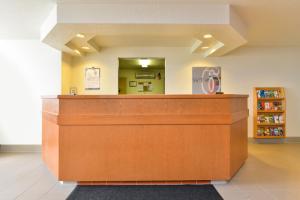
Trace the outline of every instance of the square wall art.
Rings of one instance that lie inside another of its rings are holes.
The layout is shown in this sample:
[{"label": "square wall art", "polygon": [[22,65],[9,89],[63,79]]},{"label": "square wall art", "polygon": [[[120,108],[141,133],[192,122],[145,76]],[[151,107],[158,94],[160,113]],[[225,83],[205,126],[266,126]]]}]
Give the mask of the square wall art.
[{"label": "square wall art", "polygon": [[192,70],[192,93],[195,94],[214,94],[217,92],[221,92],[221,67],[193,67]]}]

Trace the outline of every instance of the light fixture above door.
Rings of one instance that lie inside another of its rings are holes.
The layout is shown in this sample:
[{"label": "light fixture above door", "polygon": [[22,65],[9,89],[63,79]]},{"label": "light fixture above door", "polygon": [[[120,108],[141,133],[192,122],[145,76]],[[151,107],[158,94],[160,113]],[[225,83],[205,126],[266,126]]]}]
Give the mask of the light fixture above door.
[{"label": "light fixture above door", "polygon": [[139,59],[139,63],[142,67],[143,68],[147,68],[150,64],[150,60],[145,58],[141,59]]}]

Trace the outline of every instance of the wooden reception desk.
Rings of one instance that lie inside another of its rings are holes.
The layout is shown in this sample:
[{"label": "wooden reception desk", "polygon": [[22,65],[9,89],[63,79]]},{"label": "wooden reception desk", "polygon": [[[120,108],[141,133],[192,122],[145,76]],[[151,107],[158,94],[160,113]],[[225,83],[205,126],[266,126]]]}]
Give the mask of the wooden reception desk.
[{"label": "wooden reception desk", "polygon": [[66,96],[68,95],[43,97],[43,159],[46,164],[60,181],[74,181],[84,183],[110,183],[114,184],[135,183],[198,183],[195,181],[212,180],[229,180],[239,169],[247,158],[247,120],[248,114],[247,101],[248,95],[159,95],[135,96],[131,95],[117,96],[96,96],[92,95]]}]

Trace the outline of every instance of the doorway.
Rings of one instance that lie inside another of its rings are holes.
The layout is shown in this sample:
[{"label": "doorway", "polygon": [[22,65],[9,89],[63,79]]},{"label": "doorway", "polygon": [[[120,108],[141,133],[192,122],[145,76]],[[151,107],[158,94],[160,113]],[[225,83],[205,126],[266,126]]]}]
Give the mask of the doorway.
[{"label": "doorway", "polygon": [[165,94],[165,58],[119,58],[119,81],[118,86],[120,95],[127,94],[143,95],[152,94]]},{"label": "doorway", "polygon": [[127,94],[127,78],[125,77],[119,77],[118,81],[119,79],[119,94]]}]

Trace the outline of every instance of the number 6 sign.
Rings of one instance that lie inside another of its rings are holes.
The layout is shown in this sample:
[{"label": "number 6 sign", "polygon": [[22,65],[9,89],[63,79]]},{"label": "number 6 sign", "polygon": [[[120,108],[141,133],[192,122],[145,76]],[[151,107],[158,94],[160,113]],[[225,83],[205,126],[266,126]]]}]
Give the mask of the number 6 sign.
[{"label": "number 6 sign", "polygon": [[192,93],[195,94],[214,94],[221,91],[221,67],[193,67],[192,70]]}]

